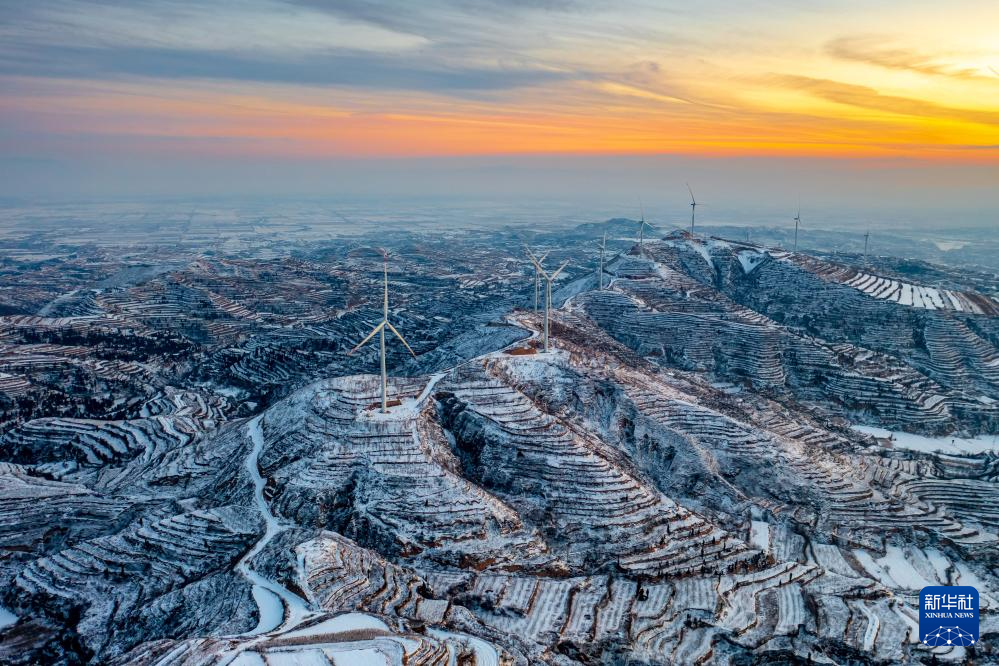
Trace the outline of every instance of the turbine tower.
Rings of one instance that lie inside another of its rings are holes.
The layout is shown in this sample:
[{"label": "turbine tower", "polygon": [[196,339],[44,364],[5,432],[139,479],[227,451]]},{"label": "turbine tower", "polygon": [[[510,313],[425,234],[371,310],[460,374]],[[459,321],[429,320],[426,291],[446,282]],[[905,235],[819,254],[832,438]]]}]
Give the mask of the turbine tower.
[{"label": "turbine tower", "polygon": [[549,350],[549,320],[551,304],[551,299],[552,283],[566,266],[569,263],[567,259],[555,272],[550,275],[544,270],[536,257],[527,249],[528,255],[538,271],[546,279],[546,294],[544,316],[544,351],[546,354]]},{"label": "turbine tower", "polygon": [[644,228],[647,224],[644,218],[644,207],[640,200],[641,217],[640,224],[640,248],[644,248]]},{"label": "turbine tower", "polygon": [[696,207],[698,204],[695,199],[691,188],[690,187],[689,183],[687,183],[688,190],[690,194],[691,200],[690,204],[692,209],[690,232],[692,237],[694,233],[695,223],[695,215]]},{"label": "turbine tower", "polygon": [[800,201],[799,204],[796,216],[794,218],[795,226],[793,251],[796,252],[797,250],[797,246],[798,232],[800,221]]},{"label": "turbine tower", "polygon": [[604,232],[600,248],[599,270],[598,275],[599,290],[603,290],[604,259],[606,247],[606,232]]},{"label": "turbine tower", "polygon": [[403,337],[389,321],[388,316],[388,295],[387,268],[388,254],[382,249],[383,259],[383,318],[362,341],[351,350],[348,355],[351,355],[373,338],[376,334],[380,335],[381,396],[381,413],[387,413],[387,382],[385,329],[388,328],[403,344],[415,359],[415,354]]},{"label": "turbine tower", "polygon": [[864,236],[865,240],[864,251],[864,259],[865,265],[867,261],[870,232],[868,229]]}]

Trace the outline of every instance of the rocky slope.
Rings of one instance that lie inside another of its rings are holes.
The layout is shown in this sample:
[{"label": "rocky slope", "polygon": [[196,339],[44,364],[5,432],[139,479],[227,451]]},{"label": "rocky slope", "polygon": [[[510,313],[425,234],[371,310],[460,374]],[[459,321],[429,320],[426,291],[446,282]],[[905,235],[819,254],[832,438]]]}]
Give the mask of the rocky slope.
[{"label": "rocky slope", "polygon": [[[538,352],[539,316],[519,309],[426,352],[389,383],[390,412],[380,414],[377,376],[330,373],[253,413],[200,386],[159,388],[114,420],[48,416],[23,421],[0,436],[2,605],[17,617],[0,632],[0,660],[12,663],[225,664],[570,664],[923,663],[997,660],[990,643],[999,635],[999,581],[997,577],[999,461],[994,450],[972,455],[909,450],[851,428],[861,424],[930,435],[996,432],[996,303],[984,295],[915,285],[869,288],[869,274],[757,246],[676,236],[638,246],[609,264],[606,290],[584,274],[559,291],[551,353]],[[973,648],[925,648],[916,638],[918,591],[929,584],[973,584],[982,594],[982,644]]]}]

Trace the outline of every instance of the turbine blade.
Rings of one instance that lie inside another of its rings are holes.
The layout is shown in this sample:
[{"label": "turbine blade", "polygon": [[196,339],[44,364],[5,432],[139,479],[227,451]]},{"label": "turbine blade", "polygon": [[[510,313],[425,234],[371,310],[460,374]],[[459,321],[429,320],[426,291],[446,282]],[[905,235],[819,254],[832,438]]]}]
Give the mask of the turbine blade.
[{"label": "turbine blade", "polygon": [[567,259],[548,279],[550,281],[554,281],[558,275],[568,265],[569,261]]},{"label": "turbine blade", "polygon": [[696,201],[693,194],[693,193],[688,181],[686,185],[690,194],[692,203],[696,205]]},{"label": "turbine blade", "polygon": [[348,353],[348,355],[351,355],[373,338],[386,324],[387,322],[384,320],[376,326],[369,334]]},{"label": "turbine blade", "polygon": [[541,264],[528,249],[529,258],[534,265],[537,271],[547,279],[549,279],[547,273],[543,268]]},{"label": "turbine blade", "polygon": [[385,324],[405,346],[414,358],[417,357],[415,353],[403,337],[395,328],[391,323],[386,320]]}]

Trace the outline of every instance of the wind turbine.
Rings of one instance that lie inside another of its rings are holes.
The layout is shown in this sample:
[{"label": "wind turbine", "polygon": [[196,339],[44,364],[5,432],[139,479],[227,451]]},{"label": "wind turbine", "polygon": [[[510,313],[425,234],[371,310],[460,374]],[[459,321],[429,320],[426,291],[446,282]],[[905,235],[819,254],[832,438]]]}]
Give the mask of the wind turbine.
[{"label": "wind turbine", "polygon": [[795,225],[794,240],[793,251],[796,252],[797,250],[797,244],[798,232],[800,221],[800,200],[799,203],[796,216],[794,217]]},{"label": "wind turbine", "polygon": [[376,334],[380,335],[381,394],[381,413],[387,413],[387,382],[385,329],[388,328],[403,344],[415,359],[415,353],[395,327],[388,320],[388,293],[387,268],[388,254],[382,249],[383,259],[383,318],[362,341],[351,350],[348,355],[351,355],[373,338]]},{"label": "wind turbine", "polygon": [[695,199],[691,188],[688,182],[686,184],[691,197],[691,203],[690,203],[692,210],[691,222],[690,233],[692,237],[694,233],[695,219],[695,215],[696,207],[698,204]]},{"label": "wind turbine", "polygon": [[[538,269],[536,266],[534,281],[534,313],[537,314],[539,306],[540,275],[540,274]],[[541,256],[537,263],[539,264],[543,262],[550,252],[548,251],[541,255]],[[525,249],[530,256],[531,254],[529,247],[525,244]]]},{"label": "wind turbine", "polygon": [[546,280],[546,294],[544,316],[544,351],[546,354],[549,350],[549,316],[551,305],[551,288],[553,282],[569,262],[566,260],[562,264],[555,272],[550,275],[544,270],[536,257],[527,249],[528,254],[532,262],[540,273]]},{"label": "wind turbine", "polygon": [[864,236],[865,240],[864,251],[864,261],[866,265],[867,259],[870,233],[869,229]]},{"label": "wind turbine", "polygon": [[598,271],[599,290],[603,290],[604,259],[606,247],[606,230],[603,235],[602,241],[600,247],[599,272]]},{"label": "wind turbine", "polygon": [[640,202],[641,215],[640,226],[640,248],[644,248],[644,229],[647,224],[644,219],[644,205]]}]

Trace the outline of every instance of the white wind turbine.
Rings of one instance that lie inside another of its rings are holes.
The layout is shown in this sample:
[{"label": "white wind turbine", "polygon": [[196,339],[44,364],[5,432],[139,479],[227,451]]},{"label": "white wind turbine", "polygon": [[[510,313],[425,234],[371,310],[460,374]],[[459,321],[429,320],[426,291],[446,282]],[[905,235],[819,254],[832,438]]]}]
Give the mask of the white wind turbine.
[{"label": "white wind turbine", "polygon": [[640,202],[641,215],[640,226],[640,239],[639,237],[640,244],[640,248],[644,248],[644,227],[648,226],[644,218],[644,205]]},{"label": "white wind turbine", "polygon": [[606,232],[604,232],[600,248],[599,268],[598,277],[599,290],[603,290],[604,259],[606,247]]},{"label": "white wind turbine", "polygon": [[[534,313],[537,314],[539,307],[540,274],[538,267],[536,265],[534,280]],[[538,261],[538,264],[542,263],[548,255],[550,251],[543,253]],[[525,250],[530,254],[532,253],[525,243]]]},{"label": "white wind turbine", "polygon": [[383,318],[363,340],[350,351],[348,355],[352,354],[362,347],[376,335],[380,335],[381,396],[381,412],[385,414],[388,410],[387,405],[387,380],[386,357],[386,340],[385,329],[388,328],[403,344],[415,359],[415,353],[403,337],[389,321],[388,316],[388,293],[387,268],[388,254],[382,249],[383,259]]},{"label": "white wind turbine", "polygon": [[560,267],[555,272],[550,275],[543,269],[539,261],[529,249],[527,249],[528,255],[538,271],[546,279],[546,294],[544,316],[544,351],[546,354],[549,350],[549,319],[551,304],[551,298],[552,284],[559,274],[568,264],[568,260],[564,261]]},{"label": "white wind turbine", "polygon": [[796,216],[794,217],[795,227],[794,236],[793,251],[796,252],[797,250],[797,245],[798,233],[800,221],[800,200],[799,203]]},{"label": "white wind turbine", "polygon": [[695,223],[695,216],[696,206],[699,205],[696,201],[689,183],[686,183],[691,199],[691,203],[690,203],[692,210],[691,222],[690,231],[692,237],[694,233]]}]

